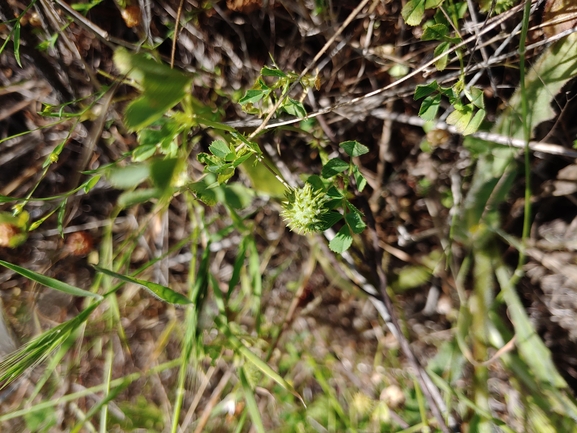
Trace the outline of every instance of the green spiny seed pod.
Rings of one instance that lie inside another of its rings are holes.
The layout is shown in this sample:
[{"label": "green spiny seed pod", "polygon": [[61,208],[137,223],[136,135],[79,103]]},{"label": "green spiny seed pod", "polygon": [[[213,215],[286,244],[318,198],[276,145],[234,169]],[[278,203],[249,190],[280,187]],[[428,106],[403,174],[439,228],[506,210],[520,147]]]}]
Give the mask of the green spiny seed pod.
[{"label": "green spiny seed pod", "polygon": [[313,232],[317,232],[321,230],[322,216],[328,212],[328,210],[325,205],[329,199],[326,195],[324,191],[315,189],[308,182],[301,188],[291,188],[285,193],[286,201],[282,203],[283,209],[281,214],[290,229],[300,234],[305,234]]}]

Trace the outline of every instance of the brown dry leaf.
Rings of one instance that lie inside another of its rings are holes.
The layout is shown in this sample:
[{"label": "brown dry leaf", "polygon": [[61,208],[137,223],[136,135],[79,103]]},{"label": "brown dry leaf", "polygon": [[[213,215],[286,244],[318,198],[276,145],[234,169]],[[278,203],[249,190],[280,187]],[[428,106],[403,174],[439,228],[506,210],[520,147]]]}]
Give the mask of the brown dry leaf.
[{"label": "brown dry leaf", "polygon": [[139,25],[141,21],[141,15],[140,8],[136,5],[131,5],[120,11],[121,15],[127,26],[127,27],[131,28],[135,27]]},{"label": "brown dry leaf", "polygon": [[249,13],[254,11],[262,7],[262,0],[227,0],[226,3],[228,9],[236,12],[245,13]]}]

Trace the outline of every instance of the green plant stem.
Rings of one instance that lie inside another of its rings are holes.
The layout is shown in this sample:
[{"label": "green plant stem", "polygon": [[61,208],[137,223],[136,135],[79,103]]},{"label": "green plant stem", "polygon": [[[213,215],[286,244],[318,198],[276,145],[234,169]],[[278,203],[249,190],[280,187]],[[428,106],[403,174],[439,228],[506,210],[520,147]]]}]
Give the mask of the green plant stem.
[{"label": "green plant stem", "polygon": [[524,157],[525,173],[525,192],[524,213],[522,237],[521,241],[523,247],[519,252],[519,261],[512,282],[515,285],[522,275],[522,267],[526,261],[525,246],[529,235],[531,219],[531,188],[529,141],[530,143],[532,125],[530,124],[529,107],[529,103],[526,91],[526,86],[525,79],[526,73],[525,66],[526,42],[531,10],[531,1],[526,0],[524,10],[522,27],[519,46],[520,66],[520,85],[523,133],[523,138],[525,141]]}]

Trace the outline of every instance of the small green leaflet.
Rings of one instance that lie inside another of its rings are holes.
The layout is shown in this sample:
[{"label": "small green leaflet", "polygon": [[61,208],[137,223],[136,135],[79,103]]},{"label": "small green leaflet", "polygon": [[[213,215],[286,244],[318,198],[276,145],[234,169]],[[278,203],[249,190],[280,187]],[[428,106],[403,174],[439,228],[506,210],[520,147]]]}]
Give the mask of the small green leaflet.
[{"label": "small green leaflet", "polygon": [[361,192],[363,191],[367,183],[366,179],[365,178],[360,171],[357,165],[353,166],[353,176],[356,182],[358,191]]},{"label": "small green leaflet", "polygon": [[340,145],[350,157],[357,157],[365,154],[369,152],[369,148],[366,146],[356,141],[352,140],[353,141],[347,141],[340,143]]},{"label": "small green leaflet", "polygon": [[441,102],[441,93],[433,96],[427,96],[423,101],[420,108],[419,112],[419,116],[423,119],[429,121],[435,119]]},{"label": "small green leaflet", "polygon": [[224,160],[228,162],[233,161],[236,155],[223,140],[218,139],[213,141],[209,147],[209,149],[213,155]]},{"label": "small green leaflet", "polygon": [[266,66],[264,66],[261,70],[261,74],[263,77],[266,76],[281,78],[284,78],[288,75],[281,70],[277,68],[273,68]]},{"label": "small green leaflet", "polygon": [[331,240],[329,244],[329,248],[334,252],[340,254],[349,249],[352,244],[353,240],[349,227],[345,225],[339,231],[335,237]]},{"label": "small green leaflet", "polygon": [[108,172],[107,175],[108,180],[114,188],[125,189],[136,187],[150,176],[150,166],[146,163],[140,163],[136,164],[131,164],[125,167],[115,166],[111,167]]},{"label": "small green leaflet", "polygon": [[358,234],[362,232],[366,227],[366,225],[362,219],[362,213],[351,204],[348,204],[348,208],[352,211],[346,214],[345,219],[347,223],[350,227],[354,233]]},{"label": "small green leaflet", "polygon": [[419,99],[430,95],[436,91],[439,90],[439,86],[437,82],[435,81],[434,81],[426,85],[417,85],[416,90],[415,88],[414,100],[418,100]]},{"label": "small green leaflet", "polygon": [[94,265],[94,268],[99,272],[118,279],[122,281],[139,285],[148,290],[151,294],[159,299],[172,304],[183,305],[191,304],[192,302],[185,296],[169,288],[156,283],[151,282],[120,274],[110,270]]},{"label": "small green leaflet", "polygon": [[264,98],[269,96],[271,90],[252,89],[248,89],[245,94],[239,101],[240,105],[253,104],[258,102]]},{"label": "small green leaflet", "polygon": [[19,67],[22,68],[22,66],[20,58],[20,35],[21,25],[19,20],[17,20],[14,26],[13,32],[14,50],[14,56],[16,60]]},{"label": "small green leaflet", "polygon": [[425,0],[409,0],[402,9],[401,14],[407,25],[411,26],[415,26],[420,24],[423,18],[425,9]]},{"label": "small green leaflet", "polygon": [[421,40],[426,41],[434,40],[438,40],[443,41],[446,36],[449,35],[449,31],[448,27],[444,24],[440,23],[436,23],[434,24],[425,26]]},{"label": "small green leaflet", "polygon": [[326,179],[348,170],[350,165],[346,162],[339,158],[333,158],[326,163],[323,167],[321,173],[322,177]]}]

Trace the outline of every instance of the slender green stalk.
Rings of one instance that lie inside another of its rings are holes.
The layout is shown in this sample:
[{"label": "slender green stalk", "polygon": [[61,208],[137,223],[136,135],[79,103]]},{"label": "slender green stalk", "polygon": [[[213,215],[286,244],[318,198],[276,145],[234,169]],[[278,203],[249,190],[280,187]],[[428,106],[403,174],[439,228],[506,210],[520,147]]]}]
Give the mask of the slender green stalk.
[{"label": "slender green stalk", "polygon": [[[109,340],[109,346],[106,354],[105,367],[106,373],[104,383],[106,387],[104,391],[104,395],[105,399],[109,399],[110,389],[111,389],[110,385],[112,378],[112,370],[114,354],[114,350],[112,340]],[[102,407],[100,417],[100,433],[106,433],[107,429],[108,411],[108,405],[104,404]]]},{"label": "slender green stalk", "polygon": [[[532,126],[530,121],[528,96],[527,96],[525,79],[526,75],[526,64],[525,60],[527,35],[531,10],[531,0],[526,0],[524,10],[521,34],[520,38],[519,49],[520,62],[519,66],[520,72],[520,83],[521,105],[523,121],[523,138],[525,141],[524,157],[525,173],[525,192],[524,215],[522,237],[522,244],[524,247],[529,236],[531,219],[531,190],[530,183],[531,179],[530,166],[530,153],[529,144],[531,137]],[[523,247],[519,252],[519,261],[515,273],[513,282],[516,283],[522,274],[522,268],[526,259],[525,248]]]},{"label": "slender green stalk", "polygon": [[[186,330],[183,343],[183,347],[179,361],[180,365],[174,405],[171,429],[171,433],[177,433],[179,425],[180,415],[184,399],[187,373],[188,366],[192,356],[197,337],[196,332],[196,328],[198,324],[199,305],[195,297],[198,285],[202,284],[194,270],[197,270],[197,260],[198,242],[193,242],[191,246],[191,259],[189,265],[190,273],[189,271],[188,282],[190,289],[189,297],[195,304],[187,308],[186,321]],[[202,223],[202,217],[196,218],[197,214],[191,200],[188,200],[188,208],[191,219],[193,238],[200,240],[203,226]]]}]

